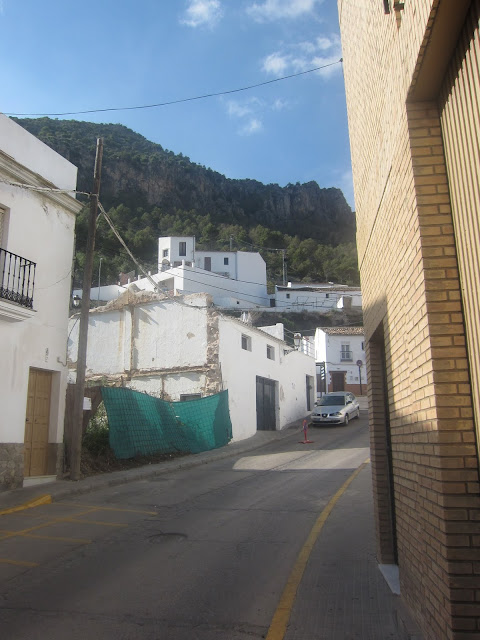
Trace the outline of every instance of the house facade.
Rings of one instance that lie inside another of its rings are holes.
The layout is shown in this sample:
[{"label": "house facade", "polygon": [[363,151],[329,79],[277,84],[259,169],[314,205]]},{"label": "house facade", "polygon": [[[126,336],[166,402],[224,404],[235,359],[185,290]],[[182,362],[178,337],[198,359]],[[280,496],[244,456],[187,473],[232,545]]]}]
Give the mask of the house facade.
[{"label": "house facade", "polygon": [[[212,308],[210,295],[204,294],[170,297],[143,291],[128,291],[122,298],[90,311],[86,379],[106,385],[121,385],[170,401],[178,401],[207,396],[228,389],[230,414],[234,441],[250,437],[258,430],[275,430],[305,416],[314,406],[315,359],[288,346],[280,336],[279,327],[262,330],[221,314]],[[70,321],[69,361],[74,382],[79,324],[74,316]]]},{"label": "house facade", "polygon": [[366,395],[367,383],[366,360],[364,342],[364,332],[362,327],[328,327],[326,328],[317,328],[315,334],[315,358],[317,365],[317,395],[334,391],[349,391],[357,395]]},{"label": "house facade", "polygon": [[67,379],[66,354],[68,315],[69,311],[75,218],[82,205],[67,191],[76,189],[77,168],[4,115],[0,114],[0,361],[0,395],[2,408],[0,420],[0,490],[53,478],[62,471],[64,410]]},{"label": "house facade", "polygon": [[332,310],[349,309],[356,309],[361,310],[362,306],[362,297],[360,287],[350,287],[345,285],[331,284],[330,283],[318,284],[296,283],[288,282],[287,286],[276,285],[275,290],[275,310],[279,311],[298,312],[308,311],[322,313],[326,313]]},{"label": "house facade", "polygon": [[480,402],[480,228],[478,222],[480,207],[480,118],[480,3],[475,0],[422,0],[398,2],[391,0],[338,0],[357,219],[357,239],[362,288],[369,391],[371,450],[378,561],[398,571],[401,595],[428,640],[455,640],[480,637],[479,434]]},{"label": "house facade", "polygon": [[[134,286],[139,290],[153,291],[155,289],[173,294],[187,295],[197,293],[207,293],[211,296],[213,304],[222,308],[249,309],[261,307],[269,307],[271,303],[267,290],[266,263],[258,252],[237,252],[197,251],[195,245],[195,236],[177,236],[175,237],[159,237],[158,242],[158,273],[143,277],[133,278],[125,285],[113,285],[91,288],[91,300],[111,301],[116,299],[124,293],[127,288]],[[81,290],[75,290],[74,294],[81,296]]]}]

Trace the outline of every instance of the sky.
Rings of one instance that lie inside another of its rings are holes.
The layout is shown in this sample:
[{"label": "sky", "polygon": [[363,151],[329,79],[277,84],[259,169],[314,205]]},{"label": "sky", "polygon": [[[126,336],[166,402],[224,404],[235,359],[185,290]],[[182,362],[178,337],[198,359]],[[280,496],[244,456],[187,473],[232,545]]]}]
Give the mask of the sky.
[{"label": "sky", "polygon": [[[120,123],[167,149],[232,178],[247,178],[283,186],[289,183],[316,181],[321,187],[339,187],[354,210],[349,142],[336,0],[134,0],[0,0],[0,80],[1,88],[0,111],[8,115],[41,115],[94,122]],[[168,102],[175,104],[139,109],[123,109]],[[105,110],[93,113],[75,114],[71,112]],[[224,93],[196,100],[199,96]]]}]

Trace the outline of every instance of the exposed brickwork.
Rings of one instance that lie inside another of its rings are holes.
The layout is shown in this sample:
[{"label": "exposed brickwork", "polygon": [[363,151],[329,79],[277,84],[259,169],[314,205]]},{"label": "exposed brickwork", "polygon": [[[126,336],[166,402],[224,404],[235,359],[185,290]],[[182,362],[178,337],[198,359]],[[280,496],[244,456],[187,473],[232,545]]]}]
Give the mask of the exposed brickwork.
[{"label": "exposed brickwork", "polygon": [[[431,0],[407,1],[403,12],[385,17],[382,2],[359,3],[354,0],[339,0],[357,216],[358,243],[364,311],[371,432],[372,465],[378,560],[383,563],[394,562],[396,541],[402,595],[429,640],[480,639],[480,533],[479,463],[474,425],[460,281],[438,102],[409,103],[410,90],[421,74],[423,58],[428,47],[440,2]],[[390,495],[388,433],[391,437],[391,469],[393,474],[394,502]]]}]

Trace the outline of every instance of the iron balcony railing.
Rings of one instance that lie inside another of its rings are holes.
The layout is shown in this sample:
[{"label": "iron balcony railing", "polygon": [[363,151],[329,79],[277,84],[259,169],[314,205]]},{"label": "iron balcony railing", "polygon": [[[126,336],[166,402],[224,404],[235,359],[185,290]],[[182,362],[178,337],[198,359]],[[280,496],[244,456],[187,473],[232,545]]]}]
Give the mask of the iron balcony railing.
[{"label": "iron balcony railing", "polygon": [[16,303],[26,308],[33,309],[33,299],[35,275],[36,263],[10,252],[0,248],[0,298]]}]

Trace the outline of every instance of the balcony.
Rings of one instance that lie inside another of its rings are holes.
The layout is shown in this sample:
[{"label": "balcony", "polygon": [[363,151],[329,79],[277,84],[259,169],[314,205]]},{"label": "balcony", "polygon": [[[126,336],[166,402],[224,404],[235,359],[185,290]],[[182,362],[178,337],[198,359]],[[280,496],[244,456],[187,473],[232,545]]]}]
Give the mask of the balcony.
[{"label": "balcony", "polygon": [[33,262],[4,249],[0,248],[0,314],[9,320],[20,320],[31,316],[33,312],[33,301],[34,285],[36,264]]}]

